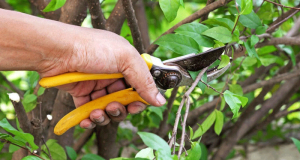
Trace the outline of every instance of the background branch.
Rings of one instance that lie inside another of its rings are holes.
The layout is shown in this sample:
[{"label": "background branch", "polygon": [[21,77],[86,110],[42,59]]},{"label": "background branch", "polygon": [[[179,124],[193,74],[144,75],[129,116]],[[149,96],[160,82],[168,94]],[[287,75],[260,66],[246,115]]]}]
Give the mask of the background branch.
[{"label": "background branch", "polygon": [[91,17],[93,27],[99,29],[105,29],[105,26],[106,20],[103,14],[100,3],[99,4],[99,0],[89,0],[85,1],[87,2]]},{"label": "background branch", "polygon": [[133,40],[133,44],[140,54],[144,53],[144,48],[141,35],[135,14],[132,4],[132,1],[130,0],[123,0],[123,7],[125,11],[126,18],[128,22],[128,24],[130,28]]}]

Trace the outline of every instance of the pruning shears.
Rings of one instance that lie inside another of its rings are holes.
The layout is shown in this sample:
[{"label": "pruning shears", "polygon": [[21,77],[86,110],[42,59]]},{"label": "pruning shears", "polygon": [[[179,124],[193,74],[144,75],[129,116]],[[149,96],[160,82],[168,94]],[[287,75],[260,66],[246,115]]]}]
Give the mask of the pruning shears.
[{"label": "pruning shears", "polygon": [[[221,47],[209,50],[200,54],[191,54],[163,61],[158,58],[145,53],[141,55],[147,65],[160,92],[163,93],[167,90],[179,86],[191,86],[194,81],[191,77],[188,71],[198,71],[210,65],[216,61],[224,51],[226,46]],[[91,112],[96,109],[100,109],[104,110],[109,103],[116,101],[124,105],[127,105],[135,101],[139,101],[148,105],[148,103],[140,97],[138,93],[132,88],[127,89],[112,93],[89,102],[75,109],[63,117],[56,125],[53,132],[58,135],[62,134],[72,127],[78,124],[84,119],[88,118]],[[51,77],[42,78],[39,83],[42,86],[46,88],[54,87],[70,83],[89,80],[112,79],[121,78],[124,76],[120,73],[110,74],[94,74],[74,72],[72,73],[67,73]],[[230,61],[228,65],[220,69],[214,68],[207,70],[207,82],[217,78],[223,74],[230,66]]]}]

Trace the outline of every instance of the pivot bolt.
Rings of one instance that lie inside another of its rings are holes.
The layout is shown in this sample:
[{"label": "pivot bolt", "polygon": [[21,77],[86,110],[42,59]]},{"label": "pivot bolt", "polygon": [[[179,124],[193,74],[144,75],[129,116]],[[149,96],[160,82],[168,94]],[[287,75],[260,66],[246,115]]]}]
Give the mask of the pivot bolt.
[{"label": "pivot bolt", "polygon": [[161,71],[157,70],[156,69],[153,73],[153,76],[158,77],[161,73]]}]

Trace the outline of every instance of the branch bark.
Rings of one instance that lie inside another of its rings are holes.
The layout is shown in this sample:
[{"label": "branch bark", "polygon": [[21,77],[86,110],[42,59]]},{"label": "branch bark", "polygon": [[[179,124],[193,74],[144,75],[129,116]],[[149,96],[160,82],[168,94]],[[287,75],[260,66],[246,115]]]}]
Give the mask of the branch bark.
[{"label": "branch bark", "polygon": [[29,0],[30,3],[37,8],[37,9],[40,13],[42,15],[46,18],[49,19],[55,20],[59,20],[61,12],[61,9],[55,10],[57,11],[49,12],[44,12],[42,11],[48,4],[51,0]]},{"label": "branch bark", "polygon": [[86,142],[90,139],[94,132],[94,129],[86,129],[84,133],[80,135],[80,138],[73,144],[73,148],[78,154]]},{"label": "branch bark", "polygon": [[[123,24],[125,20],[125,12],[122,6],[122,0],[118,0],[118,1],[106,22],[106,29],[109,31],[113,32],[117,34],[120,34],[121,29]],[[139,0],[132,0],[132,4],[134,4]]]},{"label": "branch bark", "polygon": [[0,8],[10,10],[14,9],[4,0],[0,0]]},{"label": "branch bark", "polygon": [[[194,13],[180,22],[178,23],[174,26],[165,32],[159,37],[158,36],[158,40],[161,36],[171,33],[180,26],[184,24],[192,22],[197,19],[198,19],[204,15],[220,7],[224,6],[229,2],[232,0],[219,0],[217,1],[212,3],[206,6],[200,10]],[[159,46],[153,43],[147,48],[146,52],[149,54],[153,54],[153,53],[157,48]]]},{"label": "branch bark", "polygon": [[139,0],[134,6],[135,13],[138,23],[139,28],[141,33],[142,43],[143,41],[143,45],[146,49],[150,44],[150,40],[148,30],[148,26],[147,19],[145,11],[144,0]]},{"label": "branch bark", "polygon": [[94,28],[101,29],[105,29],[105,26],[106,20],[103,14],[100,3],[99,4],[99,0],[88,0],[86,1],[88,5],[88,6],[91,16],[92,24]]},{"label": "branch bark", "polygon": [[135,14],[133,7],[132,2],[131,0],[123,0],[123,7],[125,11],[126,18],[128,22],[128,24],[130,28],[133,40],[133,43],[135,47],[140,54],[144,53],[144,48],[141,35]]},{"label": "branch bark", "polygon": [[300,38],[290,37],[284,37],[280,38],[271,38],[270,40],[266,40],[255,45],[255,48],[260,48],[264,46],[277,45],[281,44],[290,45],[300,45]]}]

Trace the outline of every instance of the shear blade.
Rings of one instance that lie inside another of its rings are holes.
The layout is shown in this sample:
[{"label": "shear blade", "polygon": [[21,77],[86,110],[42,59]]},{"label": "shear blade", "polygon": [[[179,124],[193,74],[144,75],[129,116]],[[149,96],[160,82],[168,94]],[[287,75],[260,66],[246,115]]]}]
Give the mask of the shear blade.
[{"label": "shear blade", "polygon": [[163,64],[167,65],[170,64],[176,64],[182,67],[183,69],[191,71],[198,71],[210,65],[218,59],[225,49],[225,46],[224,46],[222,47],[221,47],[209,50],[200,54],[191,54],[179,57],[164,61]]}]

